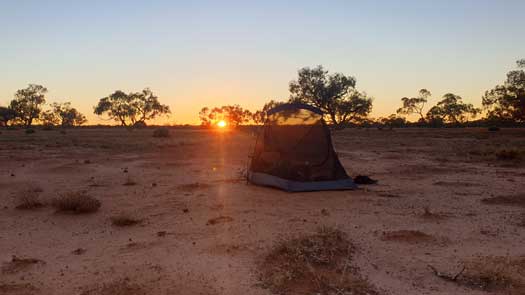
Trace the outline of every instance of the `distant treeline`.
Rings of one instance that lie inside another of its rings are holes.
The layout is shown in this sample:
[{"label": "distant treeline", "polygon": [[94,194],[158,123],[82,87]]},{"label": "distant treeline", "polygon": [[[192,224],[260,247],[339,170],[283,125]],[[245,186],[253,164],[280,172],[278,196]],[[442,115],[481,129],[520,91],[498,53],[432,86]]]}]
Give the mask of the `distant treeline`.
[{"label": "distant treeline", "polygon": [[[437,104],[431,107],[427,107],[428,100],[432,94],[428,89],[421,89],[415,97],[401,97],[401,106],[396,112],[387,117],[374,119],[369,117],[374,102],[367,94],[356,89],[356,78],[339,73],[330,73],[321,66],[313,68],[306,67],[298,70],[298,78],[289,84],[290,97],[286,100],[270,100],[259,110],[252,112],[237,105],[229,105],[211,108],[207,107],[202,108],[198,115],[202,126],[213,126],[222,120],[231,126],[265,124],[268,110],[286,102],[298,102],[314,106],[323,111],[325,121],[335,128],[341,128],[359,126],[418,127],[475,126],[519,127],[525,125],[525,59],[517,60],[517,69],[509,72],[504,83],[486,91],[481,100],[481,109],[465,102],[460,96],[452,93],[446,93]],[[15,97],[7,107],[0,107],[0,126],[12,125],[30,127],[36,122],[46,126],[78,126],[86,123],[86,117],[68,103],[53,103],[47,106],[45,96],[47,89],[40,85],[30,84],[27,88],[19,90],[15,93]],[[147,122],[170,113],[170,108],[162,104],[150,89],[146,88],[141,92],[126,93],[118,90],[106,97],[100,99],[93,112],[98,115],[105,115],[122,126],[131,127],[146,126]],[[418,121],[409,122],[405,116],[418,116]]]},{"label": "distant treeline", "polygon": [[[200,111],[199,116],[202,125],[210,126],[215,124],[219,121],[224,120],[234,126],[253,123],[258,124],[263,124],[267,116],[267,111],[281,104],[288,102],[298,102],[314,106],[323,111],[325,121],[334,128],[359,127],[444,127],[479,126],[524,127],[525,121],[525,59],[517,61],[517,69],[508,73],[505,82],[485,92],[482,98],[482,108],[478,108],[469,103],[464,103],[461,96],[451,93],[446,93],[437,104],[427,109],[428,100],[431,96],[431,91],[422,88],[415,97],[401,97],[401,107],[393,114],[387,117],[375,118],[369,118],[372,107],[372,100],[365,92],[361,92],[356,89],[356,78],[339,73],[330,74],[320,66],[313,68],[303,68],[298,71],[298,79],[289,83],[290,98],[285,101],[277,101],[271,100],[264,105],[262,109],[252,113],[237,105],[211,108],[205,107]],[[406,116],[416,115],[420,118],[414,122],[407,121]]]}]

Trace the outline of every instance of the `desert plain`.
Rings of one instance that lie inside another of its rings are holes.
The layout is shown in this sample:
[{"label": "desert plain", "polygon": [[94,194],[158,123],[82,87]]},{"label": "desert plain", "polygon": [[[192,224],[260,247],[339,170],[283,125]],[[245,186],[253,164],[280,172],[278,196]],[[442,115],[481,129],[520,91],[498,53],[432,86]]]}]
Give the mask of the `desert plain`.
[{"label": "desert plain", "polygon": [[[18,295],[33,294],[131,295],[142,294],[482,294],[525,294],[525,129],[505,129],[492,133],[485,128],[430,129],[416,128],[381,130],[373,128],[337,130],[331,135],[339,158],[350,176],[367,175],[379,182],[349,191],[291,193],[247,183],[245,175],[257,133],[256,128],[246,128],[229,132],[196,128],[170,128],[168,138],[153,138],[153,128],[136,129],[87,127],[63,130],[39,130],[29,135],[22,130],[0,130],[0,294]],[[99,201],[94,212],[63,211],[56,201],[71,195],[89,196]],[[335,242],[314,243],[322,232],[337,233]],[[285,260],[299,255],[305,267],[297,271],[297,265]],[[336,247],[327,258],[319,245]],[[337,269],[329,268],[343,258],[345,266]],[[340,250],[340,242],[352,250]]]}]

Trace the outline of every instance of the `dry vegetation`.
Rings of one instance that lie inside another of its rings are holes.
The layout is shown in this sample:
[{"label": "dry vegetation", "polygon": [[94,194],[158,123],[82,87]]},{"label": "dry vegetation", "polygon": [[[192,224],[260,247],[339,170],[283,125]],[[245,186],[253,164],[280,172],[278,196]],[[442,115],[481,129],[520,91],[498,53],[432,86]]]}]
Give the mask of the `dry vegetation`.
[{"label": "dry vegetation", "polygon": [[110,217],[111,222],[114,226],[123,227],[131,226],[139,224],[142,222],[142,219],[139,219],[127,213],[121,213],[121,214],[114,216]]},{"label": "dry vegetation", "polygon": [[381,238],[385,241],[393,241],[409,243],[417,243],[435,241],[435,238],[432,236],[423,232],[416,230],[399,230],[395,231],[384,232]]},{"label": "dry vegetation", "polygon": [[170,133],[168,128],[157,128],[159,129],[155,129],[153,133],[153,137],[160,138],[166,138],[170,137]]},{"label": "dry vegetation", "polygon": [[11,260],[9,262],[5,262],[2,266],[2,273],[5,274],[13,274],[27,269],[33,265],[38,264],[44,264],[44,261],[40,260],[41,259],[29,258],[22,258],[14,256],[13,256]]},{"label": "dry vegetation", "polygon": [[101,202],[97,199],[91,196],[84,192],[70,192],[61,195],[53,200],[52,204],[55,209],[59,212],[66,212],[78,214],[87,213],[92,213],[97,211],[101,206]]},{"label": "dry vegetation", "polygon": [[425,207],[423,213],[420,215],[423,219],[432,221],[432,220],[436,221],[444,219],[448,217],[444,214],[433,212],[431,211],[429,207]]},{"label": "dry vegetation", "polygon": [[314,234],[283,240],[269,252],[260,266],[262,286],[269,289],[276,294],[344,294],[367,295],[378,294],[374,287],[365,279],[360,276],[357,269],[352,264],[354,248],[343,232],[332,228],[321,228]]},{"label": "dry vegetation", "polygon": [[137,181],[136,183],[132,178],[128,176],[126,179],[126,181],[122,184],[125,186],[132,186],[137,185]]},{"label": "dry vegetation", "polygon": [[482,199],[482,203],[490,205],[503,205],[512,206],[525,207],[525,194],[518,194],[520,195],[499,196],[487,198]]},{"label": "dry vegetation", "polygon": [[[349,175],[368,175],[378,180],[377,184],[353,191],[316,192],[292,194],[247,184],[239,179],[239,171],[245,168],[254,138],[250,132],[214,133],[199,129],[170,128],[171,138],[153,139],[151,127],[130,131],[118,128],[74,128],[63,134],[56,130],[26,135],[23,130],[2,130],[0,137],[0,261],[2,267],[0,294],[74,294],[93,295],[122,294],[253,294],[378,294],[467,294],[523,294],[525,198],[522,192],[525,181],[524,159],[525,134],[523,130],[505,128],[495,133],[484,129],[400,130],[350,129],[334,132],[333,140]],[[48,198],[69,190],[50,203],[59,212],[83,213],[99,211],[103,199],[104,210],[115,215],[95,214],[72,219],[46,208],[21,212],[14,207],[31,209],[46,205]],[[460,269],[451,268],[459,259],[466,269],[452,282],[429,271],[428,264],[454,277]],[[337,225],[340,230],[326,229],[311,234],[311,228],[328,223]],[[34,181],[42,188],[21,190]],[[120,279],[136,273],[141,279]],[[199,292],[209,286],[218,292]],[[475,259],[461,260],[473,254],[481,255]],[[133,182],[134,186],[123,186],[124,181]],[[128,230],[115,227],[136,225]],[[137,273],[146,264],[148,271]],[[28,257],[40,257],[48,263]],[[162,266],[157,270],[149,270],[156,265]],[[187,291],[186,286],[198,288]]]},{"label": "dry vegetation", "polygon": [[180,185],[179,184],[178,188],[183,191],[188,191],[188,192],[205,189],[210,187],[211,185],[204,183],[194,182],[196,183],[192,183]]},{"label": "dry vegetation", "polygon": [[141,285],[132,283],[128,278],[124,278],[126,279],[117,280],[113,282],[109,283],[102,284],[99,286],[93,288],[89,288],[89,289],[81,293],[80,295],[146,295],[147,293],[145,289]]},{"label": "dry vegetation", "polygon": [[465,271],[457,280],[458,284],[474,289],[500,294],[517,295],[521,295],[525,294],[525,257],[519,257],[515,258],[509,257],[481,257],[465,261]]},{"label": "dry vegetation", "polygon": [[220,217],[213,218],[208,220],[206,224],[207,225],[214,225],[223,223],[232,222],[234,219],[232,217],[228,216],[218,216]]},{"label": "dry vegetation", "polygon": [[45,206],[45,204],[40,200],[39,196],[39,192],[32,190],[21,192],[17,198],[17,204],[15,208],[17,209],[24,210],[31,210],[40,208]]}]

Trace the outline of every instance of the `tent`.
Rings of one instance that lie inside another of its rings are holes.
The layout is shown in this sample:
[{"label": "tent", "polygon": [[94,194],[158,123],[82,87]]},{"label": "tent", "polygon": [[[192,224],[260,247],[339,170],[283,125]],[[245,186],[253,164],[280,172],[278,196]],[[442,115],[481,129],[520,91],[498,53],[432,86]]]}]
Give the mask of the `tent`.
[{"label": "tent", "polygon": [[257,139],[248,172],[248,181],[257,185],[270,186],[293,192],[305,191],[338,190],[355,189],[356,185],[343,168],[334,150],[329,129],[323,119],[323,112],[317,108],[308,105],[296,103],[290,103],[277,106],[267,112],[267,119]]}]

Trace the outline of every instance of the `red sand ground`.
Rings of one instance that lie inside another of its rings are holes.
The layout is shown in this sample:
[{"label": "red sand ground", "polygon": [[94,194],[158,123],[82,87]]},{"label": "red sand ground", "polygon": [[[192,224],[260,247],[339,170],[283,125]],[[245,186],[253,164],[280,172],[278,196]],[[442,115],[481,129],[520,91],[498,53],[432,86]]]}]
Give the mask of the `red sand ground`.
[{"label": "red sand ground", "polygon": [[[484,260],[488,257],[505,257],[510,261],[525,255],[524,158],[525,130],[504,130],[492,133],[482,129],[430,130],[417,129],[397,130],[354,129],[336,132],[333,136],[342,163],[351,175],[364,174],[380,181],[377,185],[365,186],[353,191],[299,193],[291,194],[273,189],[249,185],[242,178],[254,140],[250,132],[221,133],[187,129],[172,129],[170,138],[152,138],[152,128],[129,132],[123,129],[86,129],[68,130],[65,135],[55,130],[26,134],[21,130],[1,130],[0,138],[0,294],[271,294],[258,285],[258,263],[282,237],[311,233],[322,225],[338,228],[347,234],[356,247],[355,265],[366,278],[384,294],[485,294],[485,292],[439,278],[429,269],[428,264],[443,272],[456,273],[466,261]],[[50,206],[29,210],[16,209],[21,196],[27,195],[29,189],[45,204],[62,193],[83,191],[103,202],[96,213],[81,215],[58,213]],[[122,228],[112,225],[110,217],[126,214],[143,220],[137,225]],[[516,158],[500,158],[497,154],[504,150],[517,150]],[[481,200],[505,196],[517,201],[504,202]],[[26,262],[12,261],[13,256],[38,260]]]}]

